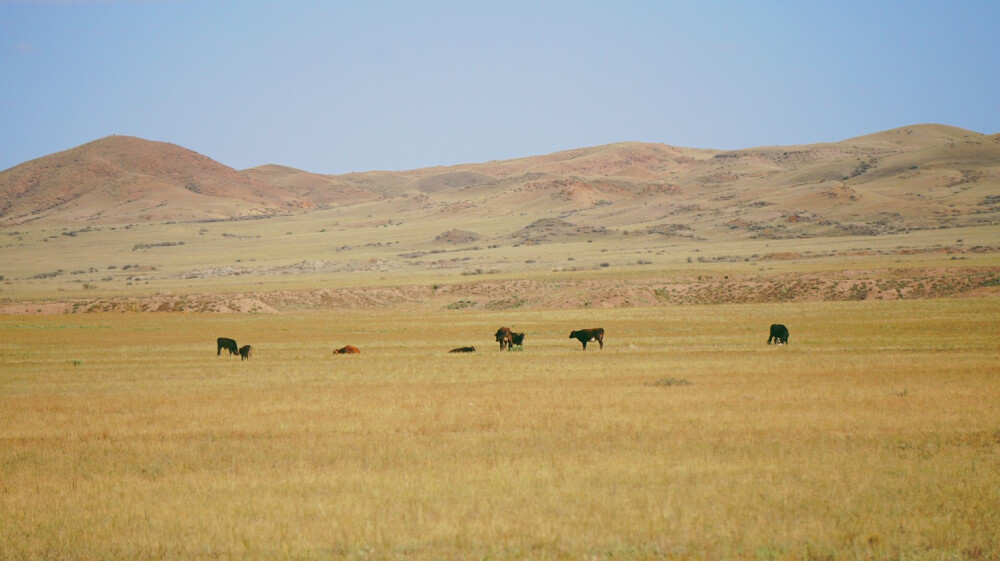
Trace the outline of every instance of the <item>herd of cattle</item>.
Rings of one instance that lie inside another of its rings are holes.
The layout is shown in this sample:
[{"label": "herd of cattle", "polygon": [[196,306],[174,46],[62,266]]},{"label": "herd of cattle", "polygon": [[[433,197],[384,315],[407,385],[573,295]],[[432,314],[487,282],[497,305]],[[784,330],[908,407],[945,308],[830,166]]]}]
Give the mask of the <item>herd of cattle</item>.
[{"label": "herd of cattle", "polygon": [[[495,339],[499,344],[499,350],[511,350],[515,346],[523,349],[525,334],[513,332],[509,327],[500,327],[495,334]],[[249,344],[239,347],[234,339],[219,337],[217,341],[217,356],[221,355],[221,351],[225,349],[229,351],[230,356],[239,355],[241,360],[248,360],[252,354],[252,348]],[[597,341],[602,350],[605,329],[599,327],[572,331],[569,338],[578,340],[585,351],[588,342]],[[771,324],[767,345],[774,344],[779,345],[788,344],[789,332],[786,326],[782,324]],[[360,354],[361,350],[351,344],[333,351],[334,354]],[[467,353],[476,352],[475,346],[466,346],[453,349],[448,353]]]}]

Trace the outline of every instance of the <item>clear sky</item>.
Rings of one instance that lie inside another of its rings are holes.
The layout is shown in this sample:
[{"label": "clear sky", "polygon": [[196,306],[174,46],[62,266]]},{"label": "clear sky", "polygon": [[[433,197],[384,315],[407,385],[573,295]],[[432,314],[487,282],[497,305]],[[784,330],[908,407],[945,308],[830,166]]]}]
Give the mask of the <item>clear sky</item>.
[{"label": "clear sky", "polygon": [[115,133],[178,144],[238,169],[275,162],[317,173],[407,169],[513,158],[622,141],[660,142],[685,147],[728,149],[834,141],[906,125],[938,122],[989,134],[1000,132],[1000,1],[935,1],[823,0],[721,2],[619,1],[232,1],[197,0],[127,1],[0,1],[0,170]]}]

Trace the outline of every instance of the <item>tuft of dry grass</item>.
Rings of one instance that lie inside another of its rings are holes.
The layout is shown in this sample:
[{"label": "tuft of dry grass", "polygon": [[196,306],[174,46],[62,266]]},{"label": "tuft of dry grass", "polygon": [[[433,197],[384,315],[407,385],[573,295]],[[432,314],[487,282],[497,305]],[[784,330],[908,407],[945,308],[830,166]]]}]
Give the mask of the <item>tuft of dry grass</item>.
[{"label": "tuft of dry grass", "polygon": [[[954,300],[777,304],[562,311],[448,311],[419,314],[384,311],[256,315],[140,314],[0,317],[0,559],[276,558],[280,559],[601,558],[791,559],[810,558],[994,558],[1000,547],[1000,423],[998,371],[1000,301]],[[523,353],[498,352],[491,334],[502,324],[528,334]],[[568,331],[600,324],[607,330],[604,350],[581,350]],[[255,347],[252,360],[215,356],[218,335]],[[767,326],[777,320],[790,326],[790,346],[766,346]],[[331,351],[349,343],[362,348],[361,356],[334,356]],[[474,355],[450,355],[447,349],[475,344]]]}]

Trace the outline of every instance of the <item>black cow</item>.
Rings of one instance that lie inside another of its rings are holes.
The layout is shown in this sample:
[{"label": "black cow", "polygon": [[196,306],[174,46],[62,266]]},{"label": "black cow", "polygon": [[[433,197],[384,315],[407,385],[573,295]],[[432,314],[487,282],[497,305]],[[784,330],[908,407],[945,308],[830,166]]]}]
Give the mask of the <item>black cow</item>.
[{"label": "black cow", "polygon": [[245,360],[249,360],[252,354],[252,348],[249,344],[239,348],[239,354],[241,357],[241,361]]},{"label": "black cow", "polygon": [[784,344],[788,344],[789,332],[786,326],[782,324],[772,324],[770,327],[770,333],[767,342],[770,346],[773,340],[775,344],[779,345]]},{"label": "black cow", "polygon": [[217,356],[221,356],[221,350],[226,349],[230,352],[230,356],[239,354],[239,350],[236,341],[228,338],[221,337],[217,339]]},{"label": "black cow", "polygon": [[584,329],[570,332],[569,338],[574,338],[581,342],[583,346],[583,350],[586,350],[587,342],[595,340],[599,343],[601,349],[603,349],[604,328],[592,328],[590,329]]},{"label": "black cow", "polygon": [[502,327],[497,330],[495,336],[495,340],[499,343],[499,347],[502,351],[505,347],[509,350],[512,344],[512,333],[510,329],[506,327]]},{"label": "black cow", "polygon": [[467,346],[465,347],[461,347],[453,349],[448,353],[467,353],[476,352],[475,346]]},{"label": "black cow", "polygon": [[523,348],[523,342],[525,335],[524,333],[515,333],[511,332],[511,344],[516,345]]}]

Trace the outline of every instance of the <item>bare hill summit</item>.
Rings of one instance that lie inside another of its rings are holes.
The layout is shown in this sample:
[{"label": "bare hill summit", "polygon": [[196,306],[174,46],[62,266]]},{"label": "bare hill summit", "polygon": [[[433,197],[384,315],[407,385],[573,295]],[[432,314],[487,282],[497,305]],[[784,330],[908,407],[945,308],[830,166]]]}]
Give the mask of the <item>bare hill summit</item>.
[{"label": "bare hill summit", "polygon": [[132,222],[213,219],[281,213],[300,206],[299,201],[272,184],[260,181],[199,154],[176,145],[124,136],[109,136],[71,149],[21,164],[0,173],[0,224],[14,224],[37,221],[50,222]]}]

